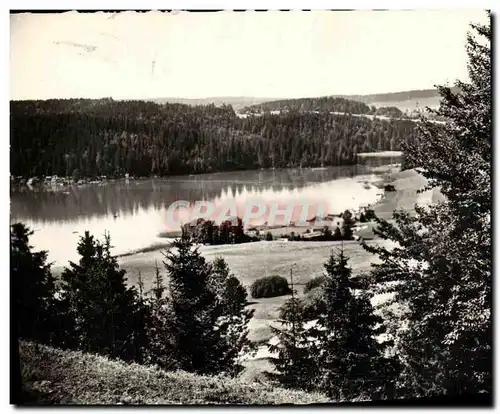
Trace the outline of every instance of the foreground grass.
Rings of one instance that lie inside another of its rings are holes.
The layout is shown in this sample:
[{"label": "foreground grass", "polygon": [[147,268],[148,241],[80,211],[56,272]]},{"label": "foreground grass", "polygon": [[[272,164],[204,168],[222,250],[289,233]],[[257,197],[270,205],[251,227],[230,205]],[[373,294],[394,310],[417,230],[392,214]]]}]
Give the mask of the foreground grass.
[{"label": "foreground grass", "polygon": [[241,380],[219,376],[215,377],[201,376],[184,372],[166,372],[154,367],[126,363],[95,355],[72,351],[65,351],[29,342],[20,342],[21,370],[25,394],[30,397],[30,404],[261,404],[311,404],[329,402],[323,395],[286,390],[266,384],[248,383]]}]

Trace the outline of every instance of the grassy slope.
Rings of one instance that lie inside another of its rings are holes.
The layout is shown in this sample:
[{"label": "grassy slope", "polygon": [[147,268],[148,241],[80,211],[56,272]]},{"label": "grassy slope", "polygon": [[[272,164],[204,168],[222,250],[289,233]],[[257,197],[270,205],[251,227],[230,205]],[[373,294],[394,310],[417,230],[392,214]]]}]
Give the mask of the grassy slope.
[{"label": "grassy slope", "polygon": [[28,342],[20,342],[20,350],[22,375],[25,392],[30,398],[30,403],[44,404],[308,404],[329,402],[326,398],[320,394],[286,390],[262,384],[245,382],[240,379],[200,376],[184,372],[166,372],[157,368],[109,360],[105,357],[71,351],[65,351]]}]

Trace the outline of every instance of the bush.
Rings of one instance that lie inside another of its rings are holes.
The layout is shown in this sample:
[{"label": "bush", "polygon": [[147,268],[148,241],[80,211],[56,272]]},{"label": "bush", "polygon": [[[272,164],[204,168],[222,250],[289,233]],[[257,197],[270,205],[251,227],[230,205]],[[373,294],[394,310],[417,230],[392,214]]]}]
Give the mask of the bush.
[{"label": "bush", "polygon": [[266,241],[272,241],[273,239],[272,233],[271,232],[267,232],[266,235]]},{"label": "bush", "polygon": [[293,312],[296,312],[301,315],[304,311],[303,301],[297,298],[293,299],[295,300],[291,299],[286,300],[284,304],[279,308],[279,318],[282,320],[288,321],[292,320],[293,316]]},{"label": "bush", "polygon": [[276,275],[270,276],[261,278],[257,280],[252,284],[251,289],[251,294],[253,298],[259,298],[274,297],[289,294],[291,291],[288,285],[288,282],[286,278]]},{"label": "bush", "polygon": [[293,312],[296,312],[303,321],[309,321],[317,319],[320,315],[326,311],[326,307],[322,289],[317,287],[309,291],[307,295],[301,299],[295,298],[295,303],[290,299],[285,302],[279,309],[279,318],[283,320],[292,320]]},{"label": "bush", "polygon": [[302,316],[304,320],[314,320],[318,318],[322,313],[326,312],[326,306],[323,294],[323,288],[315,288],[310,291],[307,296],[303,298],[302,303]]},{"label": "bush", "polygon": [[365,215],[364,215],[367,222],[375,219],[375,214],[373,210],[372,209],[368,209],[365,211]]},{"label": "bush", "polygon": [[322,276],[318,276],[310,280],[305,284],[303,292],[306,293],[310,292],[309,291],[322,285],[325,279],[325,277],[321,275]]},{"label": "bush", "polygon": [[396,191],[395,187],[393,185],[389,184],[388,184],[384,186],[384,191],[389,192],[391,192]]}]

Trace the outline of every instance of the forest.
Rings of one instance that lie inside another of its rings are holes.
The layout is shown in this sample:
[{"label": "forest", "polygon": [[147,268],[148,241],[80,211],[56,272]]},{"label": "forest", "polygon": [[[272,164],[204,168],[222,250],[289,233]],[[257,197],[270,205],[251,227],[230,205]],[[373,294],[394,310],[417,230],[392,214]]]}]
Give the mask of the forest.
[{"label": "forest", "polygon": [[[401,120],[375,120],[349,115],[318,114],[293,111],[279,115],[250,116],[245,118],[238,117],[231,106],[191,106],[180,104],[160,104],[142,101],[116,101],[108,98],[99,100],[81,99],[11,102],[11,176],[38,177],[55,175],[74,178],[102,176],[113,177],[122,176],[126,173],[137,177],[158,176],[265,168],[308,167],[355,164],[357,152],[399,150],[402,142],[412,142],[414,135],[414,122]],[[364,108],[364,104],[345,100],[354,113],[356,107]]]},{"label": "forest", "polygon": [[327,113],[334,112],[354,114],[377,115],[387,116],[395,118],[402,118],[407,116],[398,108],[393,106],[389,107],[381,107],[377,108],[358,101],[346,99],[341,97],[325,96],[326,97],[278,100],[245,107],[240,111],[243,113],[268,113],[272,111],[279,111],[288,112],[292,111],[301,112],[306,112]]},{"label": "forest", "polygon": [[325,96],[326,97],[310,98],[287,99],[271,101],[245,107],[240,111],[243,113],[257,113],[282,110],[280,111],[292,111],[309,112],[313,111],[322,112],[341,112],[357,114],[369,114],[372,110],[369,106],[364,103],[339,97]]}]

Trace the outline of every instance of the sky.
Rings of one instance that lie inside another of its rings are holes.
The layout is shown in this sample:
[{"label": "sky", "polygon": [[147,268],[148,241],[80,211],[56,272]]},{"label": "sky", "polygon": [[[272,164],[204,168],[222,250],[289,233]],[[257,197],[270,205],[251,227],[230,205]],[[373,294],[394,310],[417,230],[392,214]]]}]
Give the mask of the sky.
[{"label": "sky", "polygon": [[87,98],[111,97],[117,99],[165,97],[193,98],[236,96],[291,98],[346,94],[367,94],[431,88],[435,85],[452,82],[456,79],[467,80],[465,41],[470,22],[485,22],[486,14],[480,9],[450,9],[446,10],[373,11],[253,12],[172,13],[148,12],[97,13],[21,14],[10,16],[10,99]]}]

